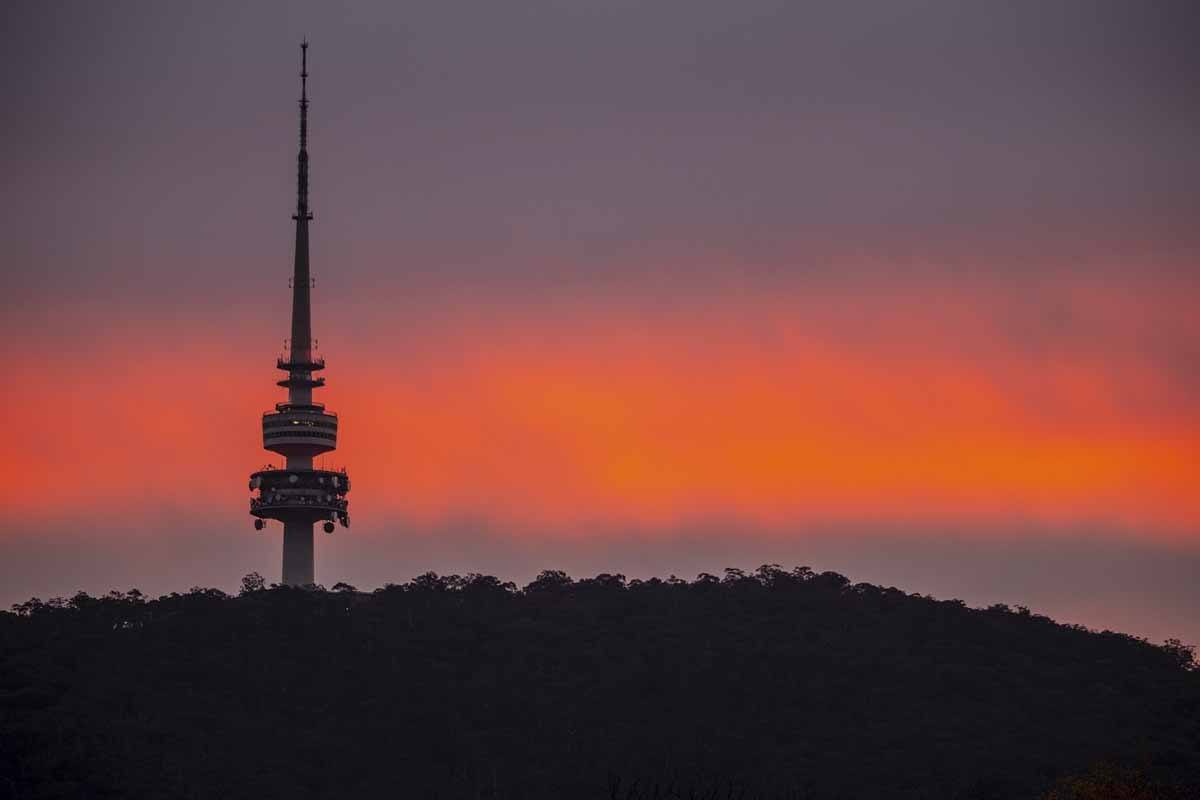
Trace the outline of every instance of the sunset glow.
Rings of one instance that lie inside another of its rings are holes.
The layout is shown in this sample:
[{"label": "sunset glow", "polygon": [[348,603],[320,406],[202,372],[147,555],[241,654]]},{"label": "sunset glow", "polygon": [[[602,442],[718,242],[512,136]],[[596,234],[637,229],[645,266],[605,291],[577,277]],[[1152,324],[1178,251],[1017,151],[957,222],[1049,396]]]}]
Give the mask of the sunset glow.
[{"label": "sunset glow", "polygon": [[[370,332],[368,346],[337,352],[328,392],[346,421],[338,458],[355,465],[359,515],[432,521],[466,512],[520,527],[562,531],[584,522],[628,523],[650,528],[729,517],[775,529],[815,522],[876,519],[1092,522],[1138,525],[1164,538],[1194,537],[1200,498],[1190,484],[1200,450],[1200,414],[1186,402],[1187,386],[1143,345],[1157,330],[1192,326],[1186,315],[1140,322],[1136,315],[1117,316],[1085,292],[1070,313],[1092,321],[1031,347],[1021,329],[1008,336],[979,297],[950,292],[924,306],[911,296],[863,303],[835,293],[801,303],[743,298],[717,310],[682,306],[637,320],[629,310],[576,301],[576,312],[510,309],[472,320],[450,309],[421,323]],[[121,369],[22,350],[11,367],[20,377],[15,410],[23,423],[10,440],[5,504],[24,519],[38,518],[65,505],[97,505],[117,515],[166,506],[236,507],[244,501],[236,465],[262,462],[255,419],[276,400],[262,359],[241,344],[256,337],[231,330],[206,338],[161,341],[151,328],[132,327],[95,345]],[[132,478],[150,468],[166,476],[189,471],[189,482],[165,480],[149,489]],[[858,314],[872,325],[870,339],[855,335]],[[61,388],[87,385],[88,399]],[[191,439],[186,453],[167,443]],[[216,381],[193,381],[191,375],[224,376]]]}]

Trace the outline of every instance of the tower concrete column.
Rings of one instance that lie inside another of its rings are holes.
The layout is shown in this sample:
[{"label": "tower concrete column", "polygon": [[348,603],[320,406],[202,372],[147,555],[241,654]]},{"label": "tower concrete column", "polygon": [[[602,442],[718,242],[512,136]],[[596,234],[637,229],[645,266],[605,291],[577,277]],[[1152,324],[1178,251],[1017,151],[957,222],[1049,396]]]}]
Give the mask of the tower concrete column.
[{"label": "tower concrete column", "polygon": [[282,583],[289,586],[307,586],[315,583],[314,568],[314,536],[312,521],[285,520],[283,538]]}]

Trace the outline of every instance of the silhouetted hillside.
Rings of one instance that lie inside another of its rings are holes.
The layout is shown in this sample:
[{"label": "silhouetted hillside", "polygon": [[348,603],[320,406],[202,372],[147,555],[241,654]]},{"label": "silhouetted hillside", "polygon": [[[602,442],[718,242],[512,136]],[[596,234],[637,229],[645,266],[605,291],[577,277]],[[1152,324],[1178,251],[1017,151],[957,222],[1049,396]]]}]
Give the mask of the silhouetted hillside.
[{"label": "silhouetted hillside", "polygon": [[276,797],[515,798],[789,797],[804,798],[1038,798],[1186,796],[1168,787],[1200,786],[1200,679],[1187,648],[1084,630],[1005,606],[982,610],[865,584],[851,585],[842,575],[765,567],[750,576],[732,569],[721,579],[631,581],[607,574],[578,582],[550,571],[522,590],[488,576],[425,577],[365,594],[339,584],[334,591],[264,590],[250,575],[240,597],[202,589],[149,601],[137,592],[22,604],[0,622],[0,797],[272,798]]}]

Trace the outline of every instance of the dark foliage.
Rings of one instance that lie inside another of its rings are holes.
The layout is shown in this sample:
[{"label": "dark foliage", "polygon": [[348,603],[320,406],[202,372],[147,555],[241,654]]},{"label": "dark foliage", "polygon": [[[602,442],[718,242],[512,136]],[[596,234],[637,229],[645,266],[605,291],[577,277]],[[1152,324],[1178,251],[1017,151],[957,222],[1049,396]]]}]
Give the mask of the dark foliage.
[{"label": "dark foliage", "polygon": [[1122,634],[1096,633],[1002,606],[982,610],[850,581],[838,574],[764,567],[752,574],[628,582],[619,574],[574,581],[561,572],[546,572],[522,590],[489,576],[425,576],[367,594],[341,583],[333,591],[266,588],[258,575],[247,576],[237,597],[202,588],[149,601],[138,592],[23,603],[0,617],[0,798],[432,797],[451,798],[983,798],[1090,797],[1126,782],[1131,799],[1200,785],[1200,678],[1189,649],[1175,641],[1159,647]]}]

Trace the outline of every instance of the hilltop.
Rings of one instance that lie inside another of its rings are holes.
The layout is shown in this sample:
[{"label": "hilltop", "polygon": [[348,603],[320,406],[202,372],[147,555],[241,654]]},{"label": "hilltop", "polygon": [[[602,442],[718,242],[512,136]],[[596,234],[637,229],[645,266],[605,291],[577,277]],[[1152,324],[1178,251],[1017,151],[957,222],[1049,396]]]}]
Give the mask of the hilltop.
[{"label": "hilltop", "polygon": [[1076,798],[1110,796],[1182,797],[1200,784],[1200,678],[1189,648],[1056,623],[1022,608],[981,608],[851,581],[837,573],[765,566],[751,574],[729,569],[723,577],[636,581],[609,574],[579,581],[549,570],[523,589],[489,576],[425,576],[365,594],[341,583],[331,591],[266,587],[249,575],[238,597],[207,588],[150,600],[136,591],[23,604],[0,616],[0,745],[0,798],[83,797],[209,798],[272,797],[612,798],[690,797],[899,798]]}]

